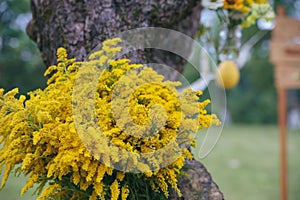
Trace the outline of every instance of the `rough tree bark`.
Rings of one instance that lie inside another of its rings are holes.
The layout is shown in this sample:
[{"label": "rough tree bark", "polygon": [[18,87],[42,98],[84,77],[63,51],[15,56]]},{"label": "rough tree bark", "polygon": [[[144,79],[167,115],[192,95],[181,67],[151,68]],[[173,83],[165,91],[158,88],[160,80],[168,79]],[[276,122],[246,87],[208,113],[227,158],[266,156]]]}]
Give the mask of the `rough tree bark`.
[{"label": "rough tree bark", "polygon": [[[197,0],[91,0],[31,0],[31,7],[33,18],[27,27],[27,32],[31,39],[37,43],[42,55],[44,62],[48,66],[56,63],[56,49],[62,46],[66,48],[71,56],[83,61],[89,52],[100,43],[106,39],[111,38],[119,32],[140,27],[163,27],[179,31],[190,36],[194,35],[198,27],[199,19],[201,8],[201,1]],[[215,200],[223,199],[223,195],[220,191],[203,165],[194,160],[187,163],[187,172],[189,176],[181,178],[180,183],[180,187],[183,193],[183,199],[217,199]],[[135,61],[141,63],[156,62],[165,64],[182,73],[184,62],[179,56],[170,53],[157,50],[138,52]],[[176,80],[176,75],[169,72],[161,71],[168,79]],[[172,199],[182,199],[173,194]],[[190,47],[183,47],[188,51]]]}]

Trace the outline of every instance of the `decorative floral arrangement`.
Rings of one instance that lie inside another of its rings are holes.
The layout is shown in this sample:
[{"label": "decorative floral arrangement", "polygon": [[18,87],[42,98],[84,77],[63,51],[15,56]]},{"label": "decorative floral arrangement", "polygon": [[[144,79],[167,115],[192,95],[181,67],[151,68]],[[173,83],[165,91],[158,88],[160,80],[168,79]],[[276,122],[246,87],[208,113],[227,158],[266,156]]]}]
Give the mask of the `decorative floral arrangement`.
[{"label": "decorative floral arrangement", "polygon": [[267,0],[203,0],[202,5],[206,8],[216,10],[219,12],[224,11],[228,13],[228,17],[226,18],[222,18],[226,21],[225,22],[232,26],[241,25],[245,28],[245,27],[249,27],[254,24],[255,24],[258,19],[272,20],[275,16],[272,7],[268,2]]},{"label": "decorative floral arrangement", "polygon": [[[104,42],[101,50],[94,53],[90,56],[88,61],[80,62],[68,58],[66,50],[62,47],[57,50],[58,64],[50,67],[45,71],[45,76],[49,76],[46,89],[38,89],[29,93],[29,99],[22,95],[18,97],[18,89],[14,89],[5,93],[0,88],[0,168],[4,173],[1,187],[4,186],[11,171],[28,176],[28,181],[21,191],[21,195],[36,184],[36,192],[40,199],[109,199],[113,200],[122,199],[167,199],[171,190],[175,190],[180,196],[180,191],[177,186],[178,178],[183,175],[181,171],[185,163],[185,158],[193,159],[189,147],[195,145],[195,139],[194,134],[200,129],[204,129],[212,125],[220,123],[216,116],[206,112],[205,107],[210,100],[201,101],[201,92],[188,89],[181,94],[177,93],[176,88],[180,83],[167,81],[163,81],[164,77],[158,74],[150,68],[137,64],[131,64],[129,59],[111,59],[121,50],[119,37]],[[80,75],[85,78],[95,73],[94,69],[100,71],[101,75],[97,80],[95,93],[93,97],[94,103],[95,119],[85,115],[89,110],[89,101],[73,91],[84,92],[91,85],[75,84]],[[140,155],[154,152],[165,147],[173,141],[172,148],[156,157],[146,157],[143,162],[138,161]],[[175,149],[179,152],[169,165],[162,164],[171,159],[170,151]],[[74,107],[79,104],[86,105],[86,109],[74,114]],[[118,164],[129,168],[121,170],[115,169]],[[128,110],[129,116],[123,116],[124,110]],[[132,128],[130,119],[134,122],[136,128]],[[84,135],[79,135],[80,129]],[[96,121],[97,127],[92,126]]]},{"label": "decorative floral arrangement", "polygon": [[[257,23],[258,20],[265,20],[266,22],[272,20],[275,16],[272,7],[267,0],[202,0],[202,4],[204,8],[201,13],[199,30],[196,36],[199,40],[200,43],[209,54],[212,61],[203,53],[200,54],[201,71],[205,73],[212,73],[216,78],[219,86],[226,89],[230,89],[234,87],[238,84],[240,75],[239,74],[239,68],[243,67],[236,64],[242,65],[243,62],[238,62],[239,56],[245,53],[240,54],[241,50],[242,28],[247,28]],[[218,67],[218,72],[212,72],[211,67],[215,63],[222,66],[222,68]],[[202,63],[208,63],[206,66]]]}]

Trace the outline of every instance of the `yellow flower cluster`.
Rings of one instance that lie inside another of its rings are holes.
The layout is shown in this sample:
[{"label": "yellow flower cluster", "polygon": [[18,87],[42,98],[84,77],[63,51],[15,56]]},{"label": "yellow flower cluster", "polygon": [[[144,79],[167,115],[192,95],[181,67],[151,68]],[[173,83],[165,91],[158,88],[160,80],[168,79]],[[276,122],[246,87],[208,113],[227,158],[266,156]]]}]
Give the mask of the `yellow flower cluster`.
[{"label": "yellow flower cluster", "polygon": [[[272,6],[268,2],[268,0],[202,0],[203,7],[214,10],[221,11],[226,10],[225,22],[230,24],[227,25],[232,27],[241,24],[244,28],[248,27],[256,23],[256,20],[260,19],[271,20],[275,17]],[[222,21],[225,19],[221,19]]]},{"label": "yellow flower cluster", "polygon": [[[194,134],[199,130],[219,123],[217,117],[206,112],[205,107],[210,100],[200,101],[201,92],[186,90],[180,95],[176,91],[177,82],[163,81],[164,77],[152,70],[136,64],[130,64],[130,60],[124,59],[115,60],[111,58],[122,50],[118,45],[121,41],[118,37],[104,42],[101,50],[92,54],[87,62],[77,62],[73,59],[68,59],[66,50],[62,47],[57,50],[58,64],[47,69],[45,75],[51,75],[44,90],[39,89],[29,93],[29,100],[24,96],[16,97],[19,90],[15,89],[4,94],[4,90],[0,88],[0,170],[5,169],[1,187],[6,183],[9,173],[14,170],[30,176],[21,193],[23,194],[36,183],[38,187],[39,199],[55,198],[64,199],[98,199],[125,200],[137,194],[131,191],[139,190],[132,184],[132,176],[136,182],[141,181],[151,186],[151,190],[168,198],[170,187],[180,194],[177,184],[178,178],[186,158],[193,159],[188,147],[195,144]],[[88,77],[100,69],[101,74],[94,84]],[[166,151],[156,156],[143,157],[144,162],[140,162],[141,155],[153,153],[160,150]],[[74,106],[85,106],[79,113],[74,112]],[[96,86],[94,95],[89,93],[88,87]],[[115,165],[126,166],[120,172]],[[172,157],[170,151],[176,151],[181,152]],[[90,108],[94,110],[95,117],[90,115]],[[82,84],[75,84],[78,79],[83,81]],[[129,171],[142,172],[133,175]],[[164,167],[163,162],[171,163]],[[169,143],[173,144],[167,149]],[[98,126],[94,127],[95,121]]]},{"label": "yellow flower cluster", "polygon": [[[217,9],[221,9],[229,11],[228,12],[228,20],[229,26],[233,26],[240,25],[245,28],[249,27],[254,24],[255,24],[258,19],[264,19],[268,21],[273,19],[275,16],[272,6],[269,4],[267,0],[224,0],[223,3],[219,3]],[[214,4],[214,1],[210,0],[206,0],[212,4]],[[209,6],[205,6],[211,9],[210,3],[205,3]]]},{"label": "yellow flower cluster", "polygon": [[250,8],[252,4],[263,4],[268,3],[267,0],[224,0],[224,3],[223,8],[226,9],[231,9],[241,11],[243,13],[249,12],[251,8]]}]

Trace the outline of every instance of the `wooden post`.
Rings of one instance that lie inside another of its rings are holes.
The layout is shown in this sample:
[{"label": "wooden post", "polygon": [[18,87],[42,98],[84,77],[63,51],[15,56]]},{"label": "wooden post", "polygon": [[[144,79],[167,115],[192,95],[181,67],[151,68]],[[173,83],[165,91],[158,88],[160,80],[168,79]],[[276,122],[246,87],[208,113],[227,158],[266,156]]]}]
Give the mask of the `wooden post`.
[{"label": "wooden post", "polygon": [[288,198],[288,182],[287,157],[287,140],[286,127],[287,129],[286,122],[287,104],[286,97],[287,99],[286,89],[282,88],[277,88],[278,94],[278,120],[280,128],[280,157],[281,181],[281,200],[287,200]]}]

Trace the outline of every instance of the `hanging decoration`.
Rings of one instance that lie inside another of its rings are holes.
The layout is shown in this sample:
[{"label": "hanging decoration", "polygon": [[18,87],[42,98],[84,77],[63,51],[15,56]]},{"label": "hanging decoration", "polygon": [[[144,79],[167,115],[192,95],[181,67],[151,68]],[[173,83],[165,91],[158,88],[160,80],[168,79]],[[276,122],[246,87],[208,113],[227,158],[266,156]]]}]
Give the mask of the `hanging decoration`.
[{"label": "hanging decoration", "polygon": [[[209,54],[214,62],[219,66],[215,76],[218,84],[227,89],[235,87],[237,85],[239,77],[239,68],[242,67],[237,65],[241,52],[241,47],[242,29],[256,24],[258,20],[271,21],[275,16],[272,6],[268,2],[267,0],[203,0],[202,4],[205,9],[202,11],[199,34],[198,35],[200,41],[204,48]],[[203,61],[201,67],[202,68],[210,68],[206,66],[203,66]],[[223,84],[219,83],[222,79]],[[200,54],[201,60],[204,60]],[[225,84],[230,82],[232,84]]]}]

